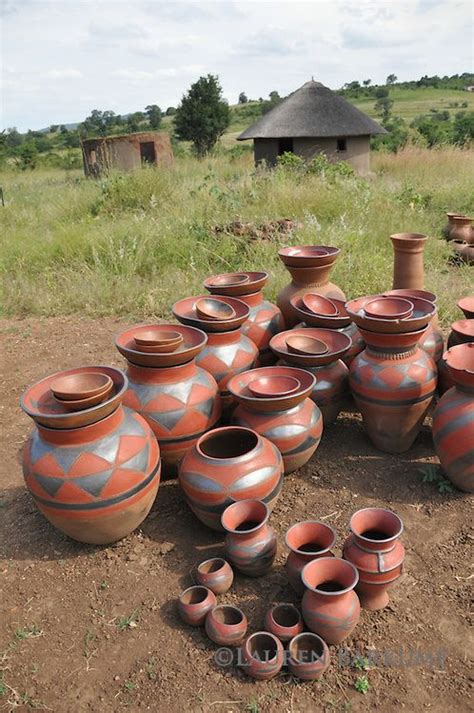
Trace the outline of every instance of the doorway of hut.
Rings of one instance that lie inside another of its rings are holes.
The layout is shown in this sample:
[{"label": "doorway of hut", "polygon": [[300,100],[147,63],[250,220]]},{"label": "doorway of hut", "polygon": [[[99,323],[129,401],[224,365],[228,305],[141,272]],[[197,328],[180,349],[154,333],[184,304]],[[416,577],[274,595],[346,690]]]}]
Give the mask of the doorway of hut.
[{"label": "doorway of hut", "polygon": [[278,142],[278,157],[286,153],[294,153],[293,142],[293,138],[281,138]]},{"label": "doorway of hut", "polygon": [[142,163],[152,164],[156,164],[156,155],[154,142],[140,142],[140,157]]}]

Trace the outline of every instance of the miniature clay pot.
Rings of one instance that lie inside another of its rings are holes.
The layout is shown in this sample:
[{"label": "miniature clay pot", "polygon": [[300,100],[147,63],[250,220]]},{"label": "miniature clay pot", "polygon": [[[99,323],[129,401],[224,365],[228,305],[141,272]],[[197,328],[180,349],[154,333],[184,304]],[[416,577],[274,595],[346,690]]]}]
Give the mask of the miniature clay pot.
[{"label": "miniature clay pot", "polygon": [[[39,509],[54,526],[73,539],[92,544],[108,544],[126,536],[142,523],[154,502],[159,485],[161,464],[159,446],[150,428],[141,416],[122,407],[121,403],[128,384],[126,376],[120,370],[110,367],[83,367],[52,375],[28,388],[21,397],[21,407],[38,425],[25,445],[23,455],[23,471],[26,485]],[[114,384],[110,397],[96,406],[75,413],[69,412],[54,398],[49,385],[58,377],[93,372],[98,371],[109,376]]]},{"label": "miniature clay pot", "polygon": [[299,679],[307,681],[320,679],[328,667],[330,662],[330,655],[328,647],[326,643],[321,637],[316,634],[308,632],[304,632],[299,634],[291,640],[288,646],[288,667],[291,674]]},{"label": "miniature clay pot", "polygon": [[336,532],[327,524],[317,521],[307,521],[294,524],[288,530],[285,537],[285,542],[290,551],[285,566],[286,573],[290,584],[297,593],[302,596],[305,589],[301,577],[302,570],[307,563],[317,558],[332,556],[331,550],[334,546],[336,541]]},{"label": "miniature clay pot", "polygon": [[199,564],[196,571],[196,581],[201,585],[206,587],[216,594],[222,594],[226,592],[231,588],[234,578],[234,574],[232,569],[228,562],[222,558],[211,558]]},{"label": "miniature clay pot", "polygon": [[227,534],[225,540],[225,551],[227,557],[234,567],[244,574],[254,577],[262,576],[270,570],[276,555],[277,545],[276,535],[272,527],[268,523],[270,512],[266,504],[258,500],[243,500],[228,506],[222,515],[222,525]]},{"label": "miniature clay pot", "polygon": [[213,294],[235,297],[248,305],[250,311],[247,319],[243,324],[241,329],[242,333],[249,337],[259,350],[259,365],[264,366],[274,363],[273,355],[269,347],[271,337],[284,329],[285,325],[281,310],[274,304],[264,299],[262,291],[268,279],[268,272],[243,272],[241,273],[226,273],[208,278],[204,281],[204,287]]},{"label": "miniature clay pot", "polygon": [[[231,423],[252,429],[270,440],[282,454],[285,473],[289,473],[303,466],[315,452],[320,442],[323,428],[323,418],[319,409],[310,398],[315,382],[314,376],[305,370],[290,367],[272,366],[253,370],[234,376],[228,383],[228,388],[238,405],[231,417]],[[297,380],[297,390],[287,396],[274,395],[263,398],[254,396],[250,389],[255,379],[266,378],[270,386],[286,376]]]},{"label": "miniature clay pot", "polygon": [[470,295],[472,296],[467,296],[458,300],[457,305],[464,315],[466,319],[474,319],[474,295]]},{"label": "miniature clay pot", "polygon": [[320,636],[329,644],[338,644],[348,636],[354,629],[359,619],[360,611],[360,602],[354,589],[358,582],[358,571],[351,563],[337,557],[329,558],[326,557],[310,561],[302,570],[302,580],[306,589],[302,601],[302,609],[304,621],[309,629]]},{"label": "miniature clay pot", "polygon": [[452,226],[450,232],[450,239],[466,242],[468,244],[474,244],[474,233],[472,227],[472,218],[462,215],[454,215],[450,217]]},{"label": "miniature clay pot", "polygon": [[205,621],[205,628],[207,636],[215,643],[220,646],[237,646],[241,644],[245,637],[247,632],[248,624],[246,616],[239,608],[229,605],[219,605],[209,611]]},{"label": "miniature clay pot", "polygon": [[183,591],[178,600],[178,611],[181,618],[188,625],[197,627],[204,625],[208,613],[217,605],[217,601],[213,592],[205,587],[194,585]]},{"label": "miniature clay pot", "polygon": [[433,437],[435,448],[444,472],[457,488],[470,493],[474,493],[474,342],[451,347],[444,356],[448,372],[455,386],[447,391],[438,402],[433,415]]},{"label": "miniature clay pot", "polygon": [[203,435],[183,459],[179,471],[179,482],[189,507],[206,526],[222,532],[221,516],[227,506],[236,501],[252,498],[263,500],[271,511],[278,498],[282,487],[284,467],[281,454],[271,442],[250,429],[233,426],[215,429]]},{"label": "miniature clay pot", "polygon": [[268,632],[256,632],[248,637],[242,649],[242,667],[247,675],[257,680],[269,680],[273,678],[281,671],[284,661],[284,650],[282,645],[278,638]]},{"label": "miniature clay pot", "polygon": [[[419,345],[437,364],[440,360],[444,350],[444,338],[439,326],[438,314],[435,312],[425,333],[419,341]],[[434,293],[424,290],[407,290],[399,289],[385,292],[384,295],[390,296],[394,295],[403,297],[427,300],[436,306],[437,298]]]},{"label": "miniature clay pot", "polygon": [[359,574],[359,580],[356,589],[362,607],[371,610],[378,610],[384,608],[389,602],[388,589],[401,576],[405,552],[403,545],[399,539],[403,530],[403,524],[400,518],[394,513],[388,510],[379,508],[366,508],[356,512],[351,518],[350,527],[351,533],[343,544],[343,558],[351,562],[357,569]]},{"label": "miniature clay pot", "polygon": [[424,285],[424,276],[423,253],[428,236],[417,233],[398,233],[390,236],[393,245],[394,255],[393,289],[423,289]]},{"label": "miniature clay pot", "polygon": [[303,621],[300,613],[296,606],[290,603],[279,603],[272,606],[267,612],[264,619],[264,626],[265,630],[271,633],[284,643],[292,639],[303,631]]}]

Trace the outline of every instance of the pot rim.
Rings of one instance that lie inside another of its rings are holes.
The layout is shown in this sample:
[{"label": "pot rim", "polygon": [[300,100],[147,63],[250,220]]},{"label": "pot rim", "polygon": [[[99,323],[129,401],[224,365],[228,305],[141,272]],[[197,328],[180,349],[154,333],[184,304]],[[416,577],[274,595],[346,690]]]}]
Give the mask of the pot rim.
[{"label": "pot rim", "polygon": [[[310,555],[329,552],[335,544],[337,539],[337,532],[333,527],[322,521],[316,520],[306,520],[295,523],[286,531],[285,536],[285,544],[288,548],[288,549],[296,554]],[[327,548],[319,549],[318,551],[310,552],[307,551],[303,552],[299,549],[293,547],[289,544],[288,540],[288,536],[291,531],[295,528],[302,525],[306,525],[307,524],[313,525],[314,524],[321,525],[331,531],[333,538],[332,542]]]},{"label": "pot rim", "polygon": [[220,626],[230,629],[237,627],[241,627],[245,623],[246,617],[244,612],[238,607],[234,605],[230,604],[219,604],[210,611],[208,615],[209,617],[214,616],[217,610],[225,610],[223,609],[231,610],[238,613],[240,617],[240,619],[237,623],[233,624],[218,622]]},{"label": "pot rim", "polygon": [[[267,523],[270,516],[270,510],[264,501],[253,498],[249,498],[236,501],[227,506],[224,510],[221,517],[221,523],[224,529],[230,534],[245,535],[251,534],[257,532],[261,527]],[[224,517],[229,510],[246,503],[257,503],[264,508],[265,511],[263,516],[256,526],[250,529],[240,530],[227,527],[224,523]]]},{"label": "pot rim", "polygon": [[[309,562],[302,568],[301,576],[304,586],[309,590],[317,594],[330,597],[337,597],[354,590],[359,581],[359,574],[357,568],[350,562],[341,558],[329,557],[322,557]],[[334,563],[335,561],[340,563],[342,562],[344,567],[350,568],[352,570],[353,580],[345,589],[334,591],[325,591],[312,586],[308,583],[305,575],[305,571],[312,567],[317,563],[329,562]]]},{"label": "pot rim", "polygon": [[324,664],[327,660],[328,654],[329,652],[327,644],[321,636],[313,632],[307,631],[303,631],[292,638],[288,644],[288,653],[291,661],[300,666],[308,665],[309,666],[314,665],[315,661],[302,661],[295,656],[292,651],[295,643],[304,638],[316,640],[321,644],[322,654],[316,658]]},{"label": "pot rim", "polygon": [[[382,543],[387,543],[399,538],[403,532],[404,528],[403,520],[393,511],[387,508],[367,507],[368,508],[363,508],[355,512],[351,517],[349,523],[349,528],[352,534],[359,539],[371,544]],[[355,517],[361,513],[365,513],[366,512],[379,512],[388,513],[398,520],[399,524],[399,529],[397,533],[386,538],[374,540],[374,539],[365,537],[355,531],[352,524]]]},{"label": "pot rim", "polygon": [[[208,459],[214,462],[232,461],[238,458],[247,457],[257,446],[261,438],[259,434],[255,431],[253,429],[241,426],[234,426],[224,426],[215,428],[208,431],[201,436],[196,443],[195,447],[197,451],[202,458]],[[221,434],[226,431],[228,433],[231,431],[237,431],[251,433],[256,439],[256,443],[252,448],[236,456],[227,456],[220,458],[221,457],[210,456],[201,449],[201,444],[218,433]]]},{"label": "pot rim", "polygon": [[[272,622],[277,626],[282,629],[292,629],[302,623],[302,616],[300,611],[296,605],[290,602],[278,602],[271,605],[267,612],[271,618]],[[294,624],[288,625],[282,624],[275,620],[274,614],[275,610],[280,608],[284,608],[292,610],[297,616],[298,620]]]},{"label": "pot rim", "polygon": [[[218,557],[213,557],[203,561],[199,563],[196,569],[200,574],[209,575],[216,574],[225,568],[226,564],[230,566],[228,562],[222,557],[216,556]],[[218,562],[222,563],[217,570],[215,570],[212,572],[201,572],[201,567],[212,562]],[[196,585],[199,586],[205,586],[203,585]]]},{"label": "pot rim", "polygon": [[[280,652],[283,647],[279,639],[273,634],[269,632],[265,631],[257,631],[249,635],[245,641],[244,648],[245,652],[250,659],[259,663],[269,664],[277,661]],[[261,660],[259,657],[256,657],[251,653],[249,645],[251,641],[258,637],[264,637],[262,636],[269,637],[275,644],[276,649],[274,657],[267,659],[263,662]]]},{"label": "pot rim", "polygon": [[[195,584],[197,585],[192,585],[181,592],[179,596],[179,601],[181,605],[188,607],[200,607],[210,598],[212,602],[213,592],[207,587],[203,585]],[[191,590],[204,590],[206,593],[206,597],[200,601],[195,603],[191,603],[183,602],[182,598]]]}]

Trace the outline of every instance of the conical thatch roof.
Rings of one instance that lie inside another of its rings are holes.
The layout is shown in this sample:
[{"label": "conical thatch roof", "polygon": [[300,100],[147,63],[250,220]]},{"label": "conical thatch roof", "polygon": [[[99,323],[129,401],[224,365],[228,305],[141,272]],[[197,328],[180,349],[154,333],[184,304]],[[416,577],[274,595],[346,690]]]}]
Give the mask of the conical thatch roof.
[{"label": "conical thatch roof", "polygon": [[320,83],[311,80],[294,92],[250,127],[240,134],[237,140],[264,138],[327,137],[352,136],[387,133],[385,129],[342,97],[338,95]]}]

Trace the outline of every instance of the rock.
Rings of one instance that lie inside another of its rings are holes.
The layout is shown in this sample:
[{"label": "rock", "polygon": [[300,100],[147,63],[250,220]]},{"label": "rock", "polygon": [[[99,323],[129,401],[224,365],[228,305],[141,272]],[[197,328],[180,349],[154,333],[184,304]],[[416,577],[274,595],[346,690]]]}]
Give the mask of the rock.
[{"label": "rock", "polygon": [[168,553],[174,549],[175,548],[175,544],[170,542],[163,542],[165,543],[161,543],[158,547],[158,553],[162,555],[164,555]]}]

